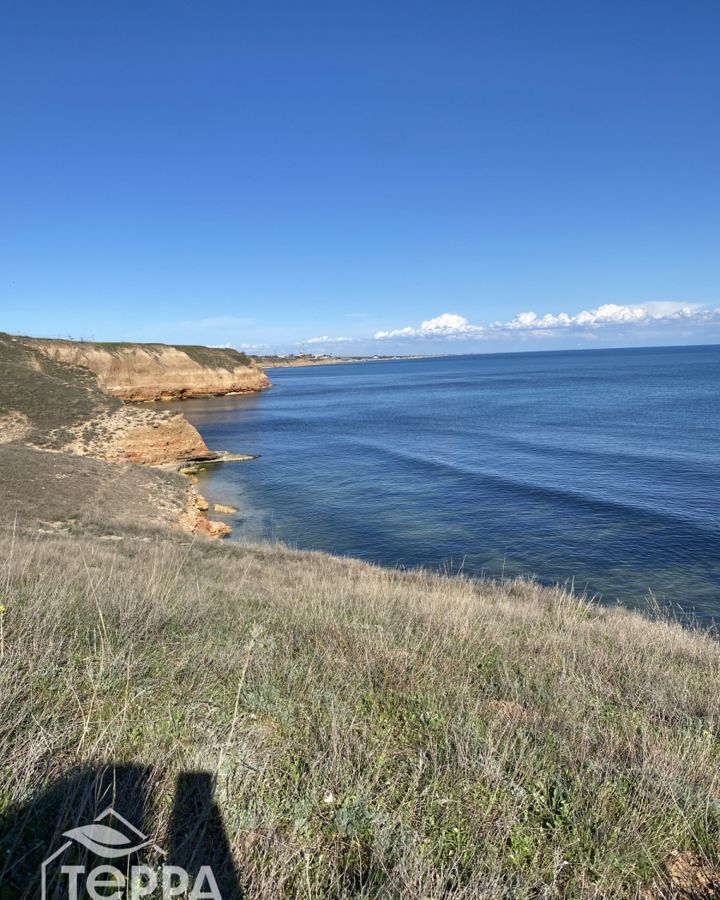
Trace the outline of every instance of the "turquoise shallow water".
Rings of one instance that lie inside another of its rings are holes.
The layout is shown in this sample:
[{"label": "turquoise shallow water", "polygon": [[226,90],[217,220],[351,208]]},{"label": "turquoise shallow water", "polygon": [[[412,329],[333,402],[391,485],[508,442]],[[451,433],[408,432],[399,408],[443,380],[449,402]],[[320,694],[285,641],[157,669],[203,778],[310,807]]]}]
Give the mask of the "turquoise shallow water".
[{"label": "turquoise shallow water", "polygon": [[544,582],[571,582],[608,602],[642,605],[650,590],[662,601],[678,604],[705,617],[720,616],[720,346],[471,356],[270,370],[274,388],[258,396],[188,401],[181,408],[213,448],[261,454],[257,461],[216,467],[203,476],[201,489],[208,499],[236,505],[233,540],[276,537],[295,546],[355,556],[387,565],[428,566],[491,575],[532,574]]}]

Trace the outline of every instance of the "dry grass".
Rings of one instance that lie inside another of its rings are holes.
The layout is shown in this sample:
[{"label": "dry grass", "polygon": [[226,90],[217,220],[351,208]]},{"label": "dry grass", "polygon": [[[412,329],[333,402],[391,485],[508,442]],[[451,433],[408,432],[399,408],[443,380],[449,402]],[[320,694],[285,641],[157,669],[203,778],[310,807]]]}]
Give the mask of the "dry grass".
[{"label": "dry grass", "polygon": [[[101,391],[91,373],[78,368],[64,366],[45,357],[23,344],[20,340],[0,332],[0,433],[0,443],[21,438],[46,449],[59,449],[74,438],[76,430],[81,427],[92,427],[88,423],[100,416],[110,414],[121,407],[120,402]],[[19,434],[16,429],[20,420],[24,426]]]},{"label": "dry grass", "polygon": [[0,527],[10,527],[16,519],[23,530],[51,529],[92,531],[103,534],[116,534],[128,527],[146,527],[169,526],[178,521],[186,506],[187,480],[174,473],[140,466],[109,464],[100,460],[60,453],[46,452],[20,444],[0,444]]},{"label": "dry grass", "polygon": [[[666,861],[684,851],[711,867],[718,863],[720,728],[720,648],[709,635],[616,609],[604,609],[524,582],[502,586],[381,570],[356,562],[269,546],[246,548],[192,543],[159,535],[142,538],[128,533],[118,542],[68,535],[29,537],[2,537],[0,584],[8,583],[0,680],[0,816],[13,827],[0,841],[0,869],[7,897],[19,896],[22,880],[49,848],[37,842],[22,864],[2,869],[37,823],[18,814],[40,790],[77,767],[136,762],[150,772],[161,796],[169,795],[178,772],[202,769],[218,773],[215,793],[244,889],[249,897],[638,898],[644,886],[667,878]],[[168,827],[169,805],[159,804],[152,825],[160,837]]]}]

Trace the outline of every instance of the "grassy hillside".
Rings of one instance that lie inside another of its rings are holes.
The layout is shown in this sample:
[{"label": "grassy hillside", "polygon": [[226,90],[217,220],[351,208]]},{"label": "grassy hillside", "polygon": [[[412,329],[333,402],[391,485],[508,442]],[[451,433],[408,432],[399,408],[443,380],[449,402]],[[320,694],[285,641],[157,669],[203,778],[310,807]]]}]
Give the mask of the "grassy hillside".
[{"label": "grassy hillside", "polygon": [[186,507],[187,480],[172,472],[138,466],[109,464],[104,461],[62,453],[45,452],[14,443],[0,445],[0,528],[10,528],[16,522],[21,531],[34,534],[38,530],[83,531],[101,535],[116,535],[118,528],[133,527],[171,526],[178,520]]},{"label": "grassy hillside", "polygon": [[173,853],[211,864],[227,889],[224,898],[507,898],[511,900],[617,898],[706,900],[720,895],[720,646],[713,635],[619,609],[598,608],[564,593],[526,583],[494,584],[392,571],[273,545],[243,547],[196,542],[166,527],[185,509],[187,483],[177,474],[57,452],[65,436],[120,408],[84,370],[53,361],[0,334],[0,828],[0,900],[38,896],[37,867],[62,835],[112,804]]},{"label": "grassy hillside", "polygon": [[25,438],[40,446],[55,449],[72,439],[71,428],[85,424],[92,418],[118,409],[122,404],[100,390],[93,375],[83,370],[62,365],[25,346],[19,339],[0,332],[0,443],[3,425],[8,423],[11,418],[26,425]]},{"label": "grassy hillside", "polygon": [[[267,545],[247,548],[206,544],[126,528],[114,542],[69,535],[15,536],[5,528],[0,539],[0,581],[5,587],[0,675],[0,897],[18,897],[48,848],[48,827],[62,813],[72,827],[91,809],[94,793],[62,773],[96,773],[103,764],[139,766],[153,787],[152,830],[160,839],[168,832],[172,789],[181,772],[208,772],[238,881],[248,897],[633,898],[670,896],[657,887],[675,874],[676,897],[710,897],[720,829],[720,648],[710,636],[618,609],[605,609],[522,582],[502,586],[381,570],[359,563]],[[126,802],[117,770],[115,803]]]}]

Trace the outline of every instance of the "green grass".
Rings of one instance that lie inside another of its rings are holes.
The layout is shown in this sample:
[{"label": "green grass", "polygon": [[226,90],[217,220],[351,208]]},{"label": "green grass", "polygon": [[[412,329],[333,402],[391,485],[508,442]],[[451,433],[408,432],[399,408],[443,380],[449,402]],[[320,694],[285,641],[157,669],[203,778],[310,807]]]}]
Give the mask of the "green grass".
[{"label": "green grass", "polygon": [[[527,583],[493,584],[376,569],[361,563],[268,546],[244,547],[190,542],[159,532],[142,535],[126,530],[116,543],[80,536],[2,536],[0,583],[5,583],[4,657],[0,665],[0,816],[9,816],[65,771],[87,765],[134,763],[153,771],[161,795],[169,797],[179,771],[206,769],[218,775],[215,795],[248,897],[631,898],[662,873],[674,851],[690,851],[716,865],[720,830],[720,648],[711,635],[619,609],[606,609]],[[161,838],[168,826],[169,806],[161,804],[155,813],[154,830]]]}]

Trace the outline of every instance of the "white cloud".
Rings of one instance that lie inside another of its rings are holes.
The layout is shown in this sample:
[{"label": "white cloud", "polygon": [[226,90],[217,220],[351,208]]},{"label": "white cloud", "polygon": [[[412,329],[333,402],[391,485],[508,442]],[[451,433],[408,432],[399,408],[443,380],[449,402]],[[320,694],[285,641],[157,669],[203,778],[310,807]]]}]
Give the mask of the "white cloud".
[{"label": "white cloud", "polygon": [[389,331],[377,331],[374,336],[377,340],[394,339],[474,339],[521,332],[528,333],[537,337],[566,330],[589,334],[608,325],[637,326],[675,322],[682,320],[697,323],[720,319],[720,310],[672,302],[659,301],[633,305],[605,304],[591,310],[584,310],[576,314],[564,312],[539,315],[532,311],[522,312],[506,322],[496,322],[488,326],[472,325],[466,318],[454,313],[446,313],[425,321],[417,328],[409,326]]},{"label": "white cloud", "polygon": [[419,328],[407,327],[390,331],[379,331],[374,335],[375,339],[399,338],[437,338],[478,337],[487,331],[484,327],[471,325],[468,319],[453,313],[444,313],[434,318],[422,322]]},{"label": "white cloud", "polygon": [[614,304],[604,304],[596,309],[589,311],[585,310],[575,315],[570,315],[566,313],[538,315],[533,312],[524,312],[517,315],[502,327],[510,330],[525,329],[549,329],[566,328],[575,326],[584,327],[591,327],[603,324],[636,323],[646,321],[650,316],[648,310],[641,306],[626,306]]},{"label": "white cloud", "polygon": [[345,343],[353,341],[354,339],[350,337],[337,337],[324,336],[320,337],[316,337],[308,339],[299,343],[304,344],[317,344],[340,343]]}]

